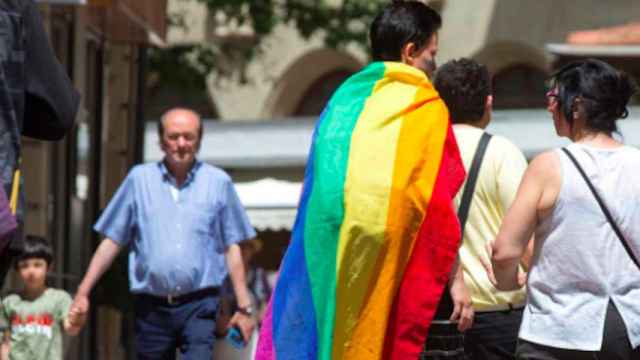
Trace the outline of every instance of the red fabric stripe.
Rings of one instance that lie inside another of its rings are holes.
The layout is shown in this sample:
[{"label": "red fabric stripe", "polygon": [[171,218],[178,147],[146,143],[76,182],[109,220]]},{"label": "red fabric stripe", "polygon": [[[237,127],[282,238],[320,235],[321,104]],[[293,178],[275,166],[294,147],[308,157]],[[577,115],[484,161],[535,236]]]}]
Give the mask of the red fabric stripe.
[{"label": "red fabric stripe", "polygon": [[409,263],[407,267],[390,315],[385,342],[384,359],[417,359],[425,341],[429,327],[456,256],[461,236],[459,223],[452,202],[465,177],[465,172],[451,126],[449,126],[439,172],[425,218],[419,231]]}]

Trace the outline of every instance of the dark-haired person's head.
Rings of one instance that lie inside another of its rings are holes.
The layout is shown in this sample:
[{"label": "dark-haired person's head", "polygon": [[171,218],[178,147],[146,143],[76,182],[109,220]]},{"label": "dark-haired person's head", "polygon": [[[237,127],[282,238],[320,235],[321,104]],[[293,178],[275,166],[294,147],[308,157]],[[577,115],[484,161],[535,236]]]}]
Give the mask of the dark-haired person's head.
[{"label": "dark-haired person's head", "polygon": [[389,61],[402,62],[422,70],[430,77],[436,69],[435,57],[438,43],[437,32],[440,28],[442,23],[440,15],[433,9],[418,1],[394,1],[383,9],[381,13],[377,15],[371,25],[370,32],[370,39],[373,61]]},{"label": "dark-haired person's head", "polygon": [[[550,77],[550,90],[547,94],[548,100],[548,110],[553,114],[557,105],[558,115],[562,115],[571,129],[577,118],[582,119],[586,128],[592,131],[601,132],[610,134],[618,131],[616,123],[618,119],[626,118],[628,114],[627,106],[630,99],[636,91],[636,83],[625,73],[617,70],[605,62],[594,59],[586,59],[568,64],[561,68]],[[554,117],[555,122],[559,120]]]},{"label": "dark-haired person's head", "polygon": [[480,64],[470,59],[462,58],[458,60],[452,60],[439,67],[434,78],[434,86],[447,106],[453,123],[465,123],[483,128],[487,125],[490,119],[492,101],[490,76],[486,66]]},{"label": "dark-haired person's head", "polygon": [[28,235],[25,237],[23,250],[19,256],[15,260],[15,267],[19,268],[21,263],[27,260],[34,259],[40,259],[45,261],[48,267],[50,267],[53,261],[53,252],[50,244],[45,238],[38,236]]}]

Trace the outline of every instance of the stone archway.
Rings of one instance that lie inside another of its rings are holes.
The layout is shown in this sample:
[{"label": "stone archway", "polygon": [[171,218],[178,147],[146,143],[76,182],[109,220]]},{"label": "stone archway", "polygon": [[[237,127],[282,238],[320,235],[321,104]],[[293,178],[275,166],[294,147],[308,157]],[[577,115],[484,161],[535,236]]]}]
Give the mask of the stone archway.
[{"label": "stone archway", "polygon": [[[318,107],[318,103],[327,101],[323,98],[328,97],[348,75],[360,69],[362,65],[356,58],[336,50],[323,48],[310,51],[293,62],[284,72],[273,88],[262,112],[263,116],[267,118],[279,118],[297,115],[316,115],[309,112]],[[310,99],[309,96],[317,96],[317,99]],[[327,82],[322,84],[323,80]]]},{"label": "stone archway", "polygon": [[549,75],[550,61],[542,52],[532,47],[523,44],[512,42],[500,42],[502,43],[489,44],[473,56],[475,60],[487,66],[492,76],[494,103],[494,108],[537,108],[546,106],[544,95],[545,91],[545,81]]}]

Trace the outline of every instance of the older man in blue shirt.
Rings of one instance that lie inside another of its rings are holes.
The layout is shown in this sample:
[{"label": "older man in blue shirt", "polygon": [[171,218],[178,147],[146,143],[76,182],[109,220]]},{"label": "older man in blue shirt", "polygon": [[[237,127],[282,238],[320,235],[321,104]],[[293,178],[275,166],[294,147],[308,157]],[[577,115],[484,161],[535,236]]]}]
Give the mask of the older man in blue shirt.
[{"label": "older man in blue shirt", "polygon": [[95,225],[95,230],[106,236],[95,253],[85,276],[79,287],[73,306],[80,312],[88,311],[88,294],[122,248],[129,247],[129,287],[134,296],[136,318],[135,322],[138,359],[174,359],[177,347],[180,351],[183,359],[211,359],[219,288],[228,272],[231,279],[240,310],[231,319],[230,326],[237,326],[247,340],[255,325],[250,297],[245,280],[245,271],[238,243],[255,236],[229,176],[221,170],[197,160],[196,156],[202,137],[202,126],[199,116],[192,111],[184,109],[172,109],[164,115],[159,124],[160,145],[165,154],[163,161],[136,166],[130,172]]}]

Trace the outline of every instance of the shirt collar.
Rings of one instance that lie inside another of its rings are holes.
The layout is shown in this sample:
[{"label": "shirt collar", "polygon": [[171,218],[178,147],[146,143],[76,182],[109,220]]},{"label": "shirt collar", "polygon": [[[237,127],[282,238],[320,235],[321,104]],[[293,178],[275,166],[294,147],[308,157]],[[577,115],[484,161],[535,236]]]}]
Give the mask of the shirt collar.
[{"label": "shirt collar", "polygon": [[[158,162],[158,166],[164,180],[169,182],[177,187],[177,184],[174,176],[170,172],[166,166],[163,160]],[[196,173],[202,165],[202,162],[196,159],[190,170],[188,171],[186,179],[182,186],[185,187],[189,185],[195,177]]]}]

